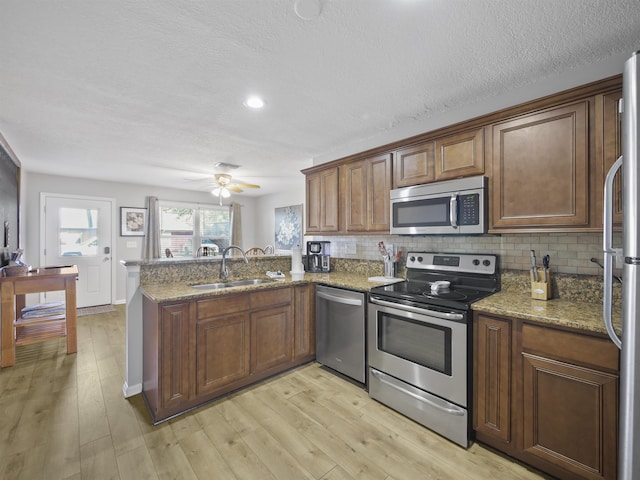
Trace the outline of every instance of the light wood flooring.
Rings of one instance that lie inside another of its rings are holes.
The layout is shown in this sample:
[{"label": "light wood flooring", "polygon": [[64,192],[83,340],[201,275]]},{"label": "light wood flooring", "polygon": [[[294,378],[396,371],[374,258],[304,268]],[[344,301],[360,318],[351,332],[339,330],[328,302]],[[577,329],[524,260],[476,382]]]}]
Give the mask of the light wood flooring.
[{"label": "light wood flooring", "polygon": [[64,338],[18,348],[16,365],[0,370],[0,479],[137,479],[206,479],[289,480],[312,479],[336,480],[349,479],[411,480],[426,479],[487,479],[532,480],[546,478],[477,444],[464,450],[369,398],[365,391],[312,363],[215,402],[156,427],[152,426],[141,394],[126,400],[122,394],[124,363],[124,306],[118,306],[118,312],[78,317],[78,354],[66,355]]}]

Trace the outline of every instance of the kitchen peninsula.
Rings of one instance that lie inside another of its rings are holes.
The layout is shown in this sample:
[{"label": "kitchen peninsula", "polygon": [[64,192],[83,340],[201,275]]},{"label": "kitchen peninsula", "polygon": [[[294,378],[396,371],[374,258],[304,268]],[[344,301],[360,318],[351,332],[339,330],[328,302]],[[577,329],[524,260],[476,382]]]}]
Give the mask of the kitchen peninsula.
[{"label": "kitchen peninsula", "polygon": [[[122,265],[127,269],[126,345],[126,366],[123,393],[126,398],[143,392],[143,337],[143,303],[149,305],[182,304],[185,310],[181,313],[187,315],[191,307],[187,305],[201,305],[200,311],[206,311],[205,303],[220,305],[219,299],[245,297],[246,303],[241,303],[233,309],[255,316],[256,309],[247,307],[253,303],[262,307],[272,294],[285,298],[277,304],[283,307],[288,301],[293,312],[287,313],[292,319],[282,318],[282,323],[287,324],[295,318],[298,328],[293,328],[293,337],[298,353],[296,357],[298,363],[314,358],[313,354],[300,354],[305,344],[315,347],[315,337],[305,337],[297,334],[306,331],[310,336],[315,333],[313,328],[302,329],[302,324],[313,319],[313,314],[301,315],[305,309],[313,309],[314,285],[319,283],[365,291],[379,283],[367,281],[368,277],[381,275],[384,271],[382,262],[335,260],[333,264],[334,270],[330,273],[305,273],[303,280],[292,281],[289,274],[285,274],[285,279],[260,284],[212,290],[193,289],[190,285],[217,282],[221,261],[213,256],[194,259],[162,259],[147,261],[123,261]],[[265,271],[290,271],[291,257],[273,256],[251,258],[248,264],[236,259],[227,260],[230,276],[229,280],[266,278]],[[173,312],[174,318],[181,314]]]}]

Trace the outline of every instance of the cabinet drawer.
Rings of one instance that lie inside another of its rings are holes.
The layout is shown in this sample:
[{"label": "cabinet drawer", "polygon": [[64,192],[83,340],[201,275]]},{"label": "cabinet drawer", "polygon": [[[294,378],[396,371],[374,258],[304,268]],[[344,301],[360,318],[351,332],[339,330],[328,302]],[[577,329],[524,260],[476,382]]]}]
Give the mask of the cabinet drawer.
[{"label": "cabinet drawer", "polygon": [[561,359],[585,365],[603,368],[615,371],[619,370],[619,357],[618,350],[612,342],[607,339],[563,331],[524,323],[522,327],[522,350],[532,353],[543,353]]},{"label": "cabinet drawer", "polygon": [[245,294],[239,295],[226,295],[216,298],[196,301],[197,309],[197,318],[198,320],[206,318],[244,311],[249,309],[249,305]]},{"label": "cabinet drawer", "polygon": [[290,286],[285,288],[272,289],[256,292],[250,294],[250,303],[251,309],[262,308],[260,307],[271,306],[282,304],[290,304],[292,300],[291,290]]}]

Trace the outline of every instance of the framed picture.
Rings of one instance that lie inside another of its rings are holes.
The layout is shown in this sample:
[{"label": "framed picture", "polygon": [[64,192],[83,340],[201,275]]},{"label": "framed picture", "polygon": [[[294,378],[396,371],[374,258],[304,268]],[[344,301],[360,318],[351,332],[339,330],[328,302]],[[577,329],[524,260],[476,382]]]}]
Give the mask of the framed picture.
[{"label": "framed picture", "polygon": [[147,209],[145,208],[121,207],[121,236],[145,236],[145,228]]},{"label": "framed picture", "polygon": [[291,252],[292,248],[301,245],[302,239],[303,215],[302,210],[303,204],[277,208],[275,208],[275,247],[276,253],[282,254]]}]

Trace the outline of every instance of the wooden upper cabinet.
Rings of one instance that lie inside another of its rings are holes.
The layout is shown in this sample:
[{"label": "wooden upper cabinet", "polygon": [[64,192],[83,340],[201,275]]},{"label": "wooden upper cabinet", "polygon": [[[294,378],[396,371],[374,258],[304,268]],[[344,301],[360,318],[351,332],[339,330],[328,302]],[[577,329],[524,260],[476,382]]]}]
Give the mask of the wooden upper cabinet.
[{"label": "wooden upper cabinet", "polygon": [[342,230],[346,232],[388,232],[390,228],[390,222],[389,217],[390,213],[391,165],[391,154],[384,154],[375,157],[351,162],[340,166],[341,203],[344,223]]},{"label": "wooden upper cabinet", "polygon": [[390,228],[390,192],[392,185],[392,181],[391,164],[392,166],[391,154],[385,154],[368,160],[367,207],[367,231],[389,232]]},{"label": "wooden upper cabinet", "polygon": [[362,232],[367,230],[367,164],[366,160],[360,160],[340,166],[340,176],[341,194],[343,199],[342,204],[342,215],[345,224],[344,230],[349,232],[354,231]]},{"label": "wooden upper cabinet", "polygon": [[444,180],[469,176],[480,175],[484,173],[484,128],[478,129],[451,135],[441,138],[435,140],[435,174],[436,180]]},{"label": "wooden upper cabinet", "polygon": [[[603,206],[601,202],[604,194],[604,183],[608,171],[622,153],[621,142],[621,116],[618,111],[622,98],[622,89],[601,95],[596,98],[596,138],[595,142],[598,167],[602,166],[601,180],[597,194],[598,203],[596,209],[599,215],[597,225],[601,226],[603,222]],[[614,180],[613,187],[613,222],[615,226],[622,226],[622,193],[623,171],[619,170]]]},{"label": "wooden upper cabinet", "polygon": [[589,204],[589,102],[585,100],[533,113],[492,125],[491,156],[493,176],[490,192],[492,196],[492,210],[490,231],[501,232],[516,228],[543,228],[549,230],[581,227],[586,228],[590,227]]},{"label": "wooden upper cabinet", "polygon": [[393,188],[408,186],[432,182],[436,179],[435,168],[435,148],[433,140],[419,145],[400,149],[394,152],[393,157],[393,167],[394,171],[393,180]]},{"label": "wooden upper cabinet", "polygon": [[312,233],[337,232],[339,228],[338,219],[338,203],[339,199],[338,182],[338,167],[332,167],[307,175],[306,178],[306,216],[307,220],[306,231]]}]

